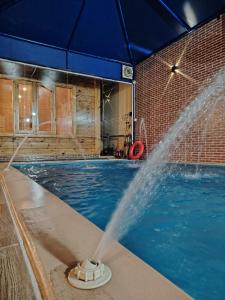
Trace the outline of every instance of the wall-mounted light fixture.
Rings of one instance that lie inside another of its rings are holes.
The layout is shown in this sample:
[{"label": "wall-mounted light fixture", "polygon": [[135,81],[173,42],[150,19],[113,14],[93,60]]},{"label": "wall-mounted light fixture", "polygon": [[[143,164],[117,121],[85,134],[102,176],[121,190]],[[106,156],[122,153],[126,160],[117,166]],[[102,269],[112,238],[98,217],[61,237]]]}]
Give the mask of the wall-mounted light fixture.
[{"label": "wall-mounted light fixture", "polygon": [[177,65],[173,65],[171,68],[171,71],[172,73],[176,73],[178,69],[178,66]]}]

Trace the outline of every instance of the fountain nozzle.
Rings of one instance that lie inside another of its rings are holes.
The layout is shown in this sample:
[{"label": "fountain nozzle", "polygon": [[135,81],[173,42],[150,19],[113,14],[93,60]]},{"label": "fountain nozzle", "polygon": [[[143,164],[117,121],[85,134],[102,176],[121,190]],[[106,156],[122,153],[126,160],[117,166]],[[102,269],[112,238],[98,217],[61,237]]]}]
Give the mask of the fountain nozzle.
[{"label": "fountain nozzle", "polygon": [[78,263],[76,267],[70,270],[69,274],[68,275],[68,280],[71,285],[77,288],[82,289],[93,289],[101,286],[107,283],[111,278],[112,273],[109,267],[105,265],[100,261],[96,261],[92,259],[87,259],[79,263]]}]

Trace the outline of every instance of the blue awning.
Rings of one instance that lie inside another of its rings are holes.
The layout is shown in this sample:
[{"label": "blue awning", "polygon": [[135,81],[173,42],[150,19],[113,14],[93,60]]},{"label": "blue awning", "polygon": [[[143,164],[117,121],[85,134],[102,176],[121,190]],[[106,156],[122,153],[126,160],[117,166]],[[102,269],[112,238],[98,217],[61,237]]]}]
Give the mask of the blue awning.
[{"label": "blue awning", "polygon": [[132,0],[20,0],[1,0],[0,5],[0,57],[24,62],[109,78],[121,80],[121,64],[135,65],[157,51],[208,20],[222,12],[225,6],[225,0]]}]

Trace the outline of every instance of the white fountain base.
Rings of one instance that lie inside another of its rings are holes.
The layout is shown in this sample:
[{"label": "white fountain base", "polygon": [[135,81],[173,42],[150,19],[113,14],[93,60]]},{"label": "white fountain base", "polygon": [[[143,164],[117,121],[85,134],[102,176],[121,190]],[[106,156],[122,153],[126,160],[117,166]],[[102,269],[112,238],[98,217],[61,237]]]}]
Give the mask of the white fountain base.
[{"label": "white fountain base", "polygon": [[112,274],[110,268],[99,261],[94,261],[90,259],[87,259],[82,262],[77,264],[76,268],[71,269],[68,275],[68,280],[71,285],[77,288],[82,289],[93,289],[102,286],[108,282],[111,278]]}]

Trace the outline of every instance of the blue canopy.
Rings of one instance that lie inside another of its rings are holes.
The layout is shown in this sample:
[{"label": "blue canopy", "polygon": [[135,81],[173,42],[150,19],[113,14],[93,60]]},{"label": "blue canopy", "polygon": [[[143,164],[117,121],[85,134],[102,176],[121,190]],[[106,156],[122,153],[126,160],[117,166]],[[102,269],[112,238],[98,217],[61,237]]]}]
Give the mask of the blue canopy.
[{"label": "blue canopy", "polygon": [[222,12],[225,6],[225,0],[103,0],[0,0],[0,57],[4,58],[82,73],[114,79],[121,80],[121,64],[135,65],[160,49]]}]

